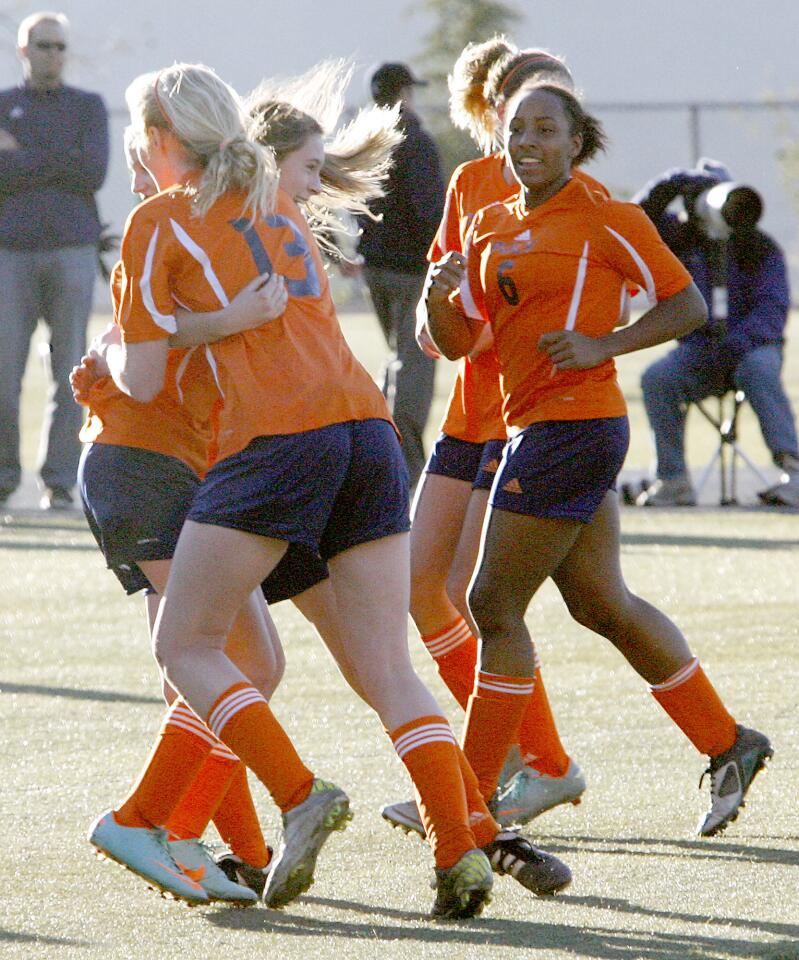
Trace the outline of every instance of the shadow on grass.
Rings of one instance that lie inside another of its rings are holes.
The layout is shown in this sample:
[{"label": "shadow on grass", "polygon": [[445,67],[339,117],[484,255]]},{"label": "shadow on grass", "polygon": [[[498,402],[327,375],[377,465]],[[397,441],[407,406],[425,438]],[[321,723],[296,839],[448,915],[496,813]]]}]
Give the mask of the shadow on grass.
[{"label": "shadow on grass", "polygon": [[[622,931],[581,923],[535,922],[504,919],[488,915],[478,919],[458,922],[436,922],[418,913],[341,900],[303,897],[297,903],[367,915],[373,919],[361,922],[331,920],[273,911],[221,911],[206,915],[208,921],[219,928],[302,937],[313,936],[390,943],[406,942],[428,945],[438,944],[517,947],[529,956],[531,950],[561,950],[571,955],[606,960],[629,960],[630,956],[656,960],[671,960],[712,956],[749,958],[781,955],[793,957],[797,946],[795,938],[759,945],[752,943],[753,932],[771,932],[755,922],[731,919],[715,919],[719,925],[741,924],[747,930],[741,939],[699,934],[695,932],[675,933],[644,931]],[[646,909],[620,900],[627,905],[628,912],[640,912],[643,917],[651,914]],[[568,911],[570,898],[562,897],[558,899],[558,910]],[[682,915],[664,912],[664,918],[680,920]],[[795,929],[785,924],[783,935]],[[577,907],[595,904],[576,902]],[[709,918],[696,918],[704,925]],[[604,902],[596,898],[596,905]]]},{"label": "shadow on grass", "polygon": [[[569,852],[588,852],[615,855],[655,857],[668,856],[686,856],[692,860],[737,861],[799,867],[799,850],[784,848],[760,847],[747,843],[739,843],[726,840],[684,840],[657,838],[613,838],[573,835],[569,837],[539,837],[535,840],[542,843],[547,851],[559,854]],[[774,837],[774,841],[788,841],[797,842],[799,838],[791,837]]]},{"label": "shadow on grass", "polygon": [[0,695],[9,693],[66,698],[71,699],[121,703],[144,704],[164,704],[163,699],[158,697],[122,693],[118,692],[89,689],[70,688],[31,684],[23,684],[7,682],[0,679]]},{"label": "shadow on grass", "polygon": [[40,530],[74,532],[87,532],[89,528],[82,512],[75,511],[68,514],[59,514],[51,518],[40,511],[25,511],[21,510],[8,513],[4,513],[0,509],[0,527],[5,527],[12,530]]},{"label": "shadow on grass", "polygon": [[708,536],[703,535],[693,536],[685,534],[643,533],[621,533],[621,545],[632,546],[698,547],[703,548],[745,549],[763,551],[791,549],[799,546],[799,539],[765,539],[750,537]]},{"label": "shadow on grass", "polygon": [[12,542],[0,542],[0,550],[7,551],[49,551],[96,552],[97,546],[94,541],[83,544],[73,543],[58,543],[42,541],[20,540],[15,540]]},{"label": "shadow on grass", "polygon": [[63,946],[89,947],[93,945],[90,942],[78,940],[46,936],[36,934],[20,933],[0,928],[0,942],[44,945]]}]

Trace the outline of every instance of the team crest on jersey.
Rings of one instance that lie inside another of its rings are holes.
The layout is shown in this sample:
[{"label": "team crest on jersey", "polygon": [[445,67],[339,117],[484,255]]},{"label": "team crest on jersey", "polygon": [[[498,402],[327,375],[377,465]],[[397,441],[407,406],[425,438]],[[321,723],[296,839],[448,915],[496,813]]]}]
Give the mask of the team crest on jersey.
[{"label": "team crest on jersey", "polygon": [[493,251],[501,255],[517,256],[531,251],[535,245],[535,241],[532,236],[529,228],[508,241],[502,240],[495,241],[493,245]]}]

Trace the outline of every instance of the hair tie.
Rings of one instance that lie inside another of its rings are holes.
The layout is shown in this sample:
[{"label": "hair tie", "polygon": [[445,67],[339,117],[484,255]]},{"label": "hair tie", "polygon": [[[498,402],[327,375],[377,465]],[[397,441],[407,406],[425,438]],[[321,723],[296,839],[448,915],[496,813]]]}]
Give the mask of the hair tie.
[{"label": "hair tie", "polygon": [[219,151],[222,152],[228,148],[232,143],[234,138],[230,137],[222,140],[219,145]]},{"label": "hair tie", "polygon": [[540,62],[542,66],[545,64],[562,66],[562,62],[555,57],[541,52],[538,52],[529,54],[525,57],[510,70],[501,83],[497,93],[497,97],[503,96],[505,90],[513,76],[519,72],[523,67],[527,67],[536,62]]}]

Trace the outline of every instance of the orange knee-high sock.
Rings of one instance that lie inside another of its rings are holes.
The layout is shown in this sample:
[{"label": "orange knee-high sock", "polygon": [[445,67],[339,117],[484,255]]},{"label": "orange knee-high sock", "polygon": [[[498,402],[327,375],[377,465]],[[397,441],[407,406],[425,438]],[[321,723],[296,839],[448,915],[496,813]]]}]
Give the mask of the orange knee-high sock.
[{"label": "orange knee-high sock", "polygon": [[474,686],[478,643],[464,618],[459,616],[456,620],[442,629],[430,634],[423,635],[421,639],[434,659],[440,676],[461,707],[465,710]]},{"label": "orange knee-high sock", "polygon": [[306,799],[310,792],[314,777],[301,760],[291,741],[275,717],[263,696],[250,684],[239,681],[219,696],[208,714],[207,723],[212,733],[225,743],[255,774],[265,786],[283,813]]},{"label": "orange knee-high sock", "polygon": [[216,740],[205,725],[182,700],[178,699],[168,709],[154,749],[131,794],[114,812],[115,819],[123,826],[140,827],[163,827],[167,822],[174,809],[192,784]]},{"label": "orange knee-high sock", "polygon": [[519,730],[523,714],[531,695],[534,681],[534,677],[521,677],[492,674],[481,670],[478,674],[474,692],[469,701],[463,738],[463,751],[478,780],[482,796],[487,800],[493,796],[504,761],[511,745],[518,742]]},{"label": "orange knee-high sock", "polygon": [[493,817],[481,792],[477,777],[469,764],[463,751],[458,747],[458,755],[465,792],[470,825],[474,834],[476,845],[482,847],[493,841],[496,836],[502,829],[500,825]]},{"label": "orange knee-high sock", "polygon": [[711,757],[715,757],[730,748],[736,740],[736,721],[727,710],[699,663],[695,658],[664,681],[650,687],[652,694],[671,718],[700,752]]},{"label": "orange knee-high sock", "polygon": [[454,865],[466,851],[476,846],[476,840],[469,824],[467,804],[456,739],[445,718],[441,716],[422,716],[390,732],[391,739],[398,755],[408,770],[415,787],[419,809],[434,854],[436,867],[448,868]]},{"label": "orange knee-high sock", "polygon": [[214,823],[222,839],[236,855],[249,865],[256,868],[263,868],[269,863],[270,854],[262,832],[249,787],[246,768],[243,763],[238,763],[224,798],[213,817]]},{"label": "orange knee-high sock", "polygon": [[536,652],[536,667],[532,694],[523,714],[519,731],[519,745],[523,762],[541,773],[554,777],[561,777],[566,774],[569,764],[569,757],[562,745],[551,709],[543,679],[538,658]]},{"label": "orange knee-high sock", "polygon": [[170,835],[177,839],[192,839],[201,837],[223,800],[240,761],[224,744],[220,743],[212,748],[193,783],[173,810],[165,826]]}]

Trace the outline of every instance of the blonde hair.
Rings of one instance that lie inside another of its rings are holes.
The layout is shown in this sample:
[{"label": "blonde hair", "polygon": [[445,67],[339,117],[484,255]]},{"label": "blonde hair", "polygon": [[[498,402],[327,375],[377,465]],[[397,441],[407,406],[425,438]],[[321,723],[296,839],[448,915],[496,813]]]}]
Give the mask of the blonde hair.
[{"label": "blonde hair", "polygon": [[541,49],[520,50],[504,35],[496,35],[485,42],[468,44],[456,61],[448,80],[450,95],[450,115],[455,126],[468,132],[485,154],[489,154],[502,146],[502,125],[498,111],[524,84],[538,80],[550,80],[568,88],[573,87],[573,78],[563,59]]},{"label": "blonde hair", "polygon": [[66,34],[69,29],[69,20],[63,13],[42,11],[31,14],[22,20],[18,28],[17,39],[17,45],[19,49],[26,48],[30,41],[30,34],[34,28],[45,22],[58,24]]},{"label": "blonde hair", "polygon": [[278,176],[273,154],[252,138],[249,120],[239,95],[211,69],[203,65],[180,63],[155,73],[142,74],[130,84],[125,93],[136,138],[146,137],[147,128],[153,127],[168,130],[184,148],[190,161],[202,170],[199,183],[190,189],[194,196],[194,208],[197,216],[204,216],[220,196],[229,191],[242,191],[245,195],[242,212],[252,220],[270,210],[273,205]]},{"label": "blonde hair", "polygon": [[344,94],[352,75],[352,65],[343,60],[328,60],[320,63],[299,77],[261,83],[246,99],[252,121],[252,134],[259,142],[273,149],[278,165],[288,155],[303,147],[309,136],[318,135],[323,138],[325,149],[324,162],[320,172],[321,192],[306,203],[309,222],[318,241],[329,252],[341,253],[329,234],[345,232],[339,214],[361,214],[371,216],[367,203],[383,195],[383,185],[390,170],[393,152],[402,141],[403,135],[398,127],[399,107],[370,107],[360,110],[350,122],[336,130],[344,110]]}]

